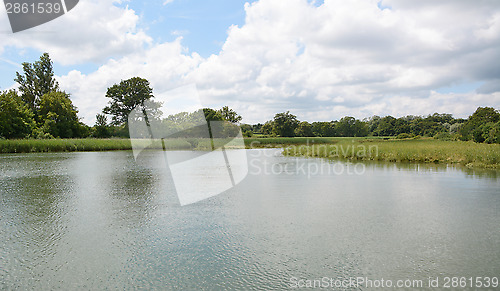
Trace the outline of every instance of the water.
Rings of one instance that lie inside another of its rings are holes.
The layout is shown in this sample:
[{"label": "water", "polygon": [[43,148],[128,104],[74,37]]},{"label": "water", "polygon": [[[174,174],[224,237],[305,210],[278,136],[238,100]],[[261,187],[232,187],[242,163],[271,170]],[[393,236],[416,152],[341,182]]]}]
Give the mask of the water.
[{"label": "water", "polygon": [[288,289],[299,279],[307,279],[364,277],[376,280],[383,278],[393,280],[422,279],[425,288],[429,277],[460,276],[473,277],[500,276],[500,177],[497,172],[471,171],[443,166],[428,166],[405,164],[364,164],[352,165],[321,160],[283,157],[275,150],[247,150],[250,163],[249,175],[236,187],[210,199],[186,206],[180,207],[168,170],[137,165],[131,152],[33,154],[0,155],[0,289],[135,289],[140,287],[150,289],[218,290],[222,289],[259,290]]}]

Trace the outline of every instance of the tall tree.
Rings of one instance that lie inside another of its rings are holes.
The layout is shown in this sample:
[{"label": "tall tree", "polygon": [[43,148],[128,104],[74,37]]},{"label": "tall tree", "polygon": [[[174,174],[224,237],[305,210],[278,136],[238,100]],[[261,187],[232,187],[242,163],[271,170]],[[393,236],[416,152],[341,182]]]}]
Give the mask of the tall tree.
[{"label": "tall tree", "polygon": [[19,90],[21,93],[21,97],[32,110],[36,113],[39,105],[40,98],[44,95],[52,91],[57,91],[59,88],[58,82],[54,78],[53,64],[48,53],[44,53],[40,58],[40,60],[33,63],[28,63],[26,62],[22,64],[23,68],[23,74],[16,72],[16,78],[14,79],[19,85]]},{"label": "tall tree", "polygon": [[125,123],[127,123],[130,112],[139,105],[143,107],[143,112],[150,111],[157,111],[161,104],[154,102],[148,102],[149,106],[153,106],[155,108],[146,108],[146,101],[154,98],[152,89],[148,80],[138,77],[134,77],[126,80],[122,80],[119,84],[116,84],[107,89],[106,97],[111,99],[108,106],[103,109],[103,113],[112,115],[112,124],[119,125]]}]

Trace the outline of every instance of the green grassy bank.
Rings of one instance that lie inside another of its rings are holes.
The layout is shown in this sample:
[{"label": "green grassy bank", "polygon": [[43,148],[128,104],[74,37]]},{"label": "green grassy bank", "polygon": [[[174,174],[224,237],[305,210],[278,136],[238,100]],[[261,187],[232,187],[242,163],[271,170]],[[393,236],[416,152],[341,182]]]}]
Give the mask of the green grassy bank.
[{"label": "green grassy bank", "polygon": [[348,139],[350,138],[338,139],[334,138],[333,143],[327,145],[297,146],[290,146],[285,149],[284,154],[291,156],[301,156],[327,158],[347,159],[354,160],[365,160],[393,162],[436,163],[459,164],[469,167],[500,169],[500,145],[496,144],[481,144],[472,142],[450,141],[446,141],[430,139],[416,139],[400,140],[392,139],[386,140],[378,139]]},{"label": "green grassy bank", "polygon": [[[86,139],[24,139],[12,140],[0,139],[0,153],[21,153],[44,152],[60,152],[83,151],[102,151],[125,150],[132,150],[132,145],[130,139],[121,139],[117,138],[107,139],[95,139],[90,138]],[[273,147],[284,147],[290,145],[298,145],[312,143],[331,143],[333,138],[249,138],[245,140],[245,146],[248,148]],[[196,139],[181,139],[171,141],[165,144],[166,148],[171,149],[211,149],[211,144],[209,140]],[[161,143],[155,142],[153,146],[160,149],[163,147]],[[220,142],[215,140],[215,147],[221,142],[225,144],[227,141],[223,140]]]},{"label": "green grassy bank", "polygon": [[[330,137],[318,138],[277,138],[245,138],[245,147],[251,148],[284,147],[284,155],[359,160],[366,160],[394,162],[438,163],[459,164],[469,167],[500,169],[500,144],[481,144],[472,142],[448,141],[429,139],[415,139],[401,140],[382,138],[334,138]],[[0,140],[0,153],[62,152],[79,151],[99,151],[132,150],[132,145],[130,139],[49,139],[43,140],[25,139],[23,140]],[[211,145],[209,140],[199,140],[194,143],[190,140],[178,140],[165,145],[167,149],[210,149]],[[215,141],[215,147],[220,142]],[[156,147],[161,148],[161,142]]]},{"label": "green grassy bank", "polygon": [[21,139],[19,140],[0,140],[0,153],[21,153],[44,152],[59,152],[82,151],[101,151],[124,150],[128,150],[132,149],[130,139]]}]

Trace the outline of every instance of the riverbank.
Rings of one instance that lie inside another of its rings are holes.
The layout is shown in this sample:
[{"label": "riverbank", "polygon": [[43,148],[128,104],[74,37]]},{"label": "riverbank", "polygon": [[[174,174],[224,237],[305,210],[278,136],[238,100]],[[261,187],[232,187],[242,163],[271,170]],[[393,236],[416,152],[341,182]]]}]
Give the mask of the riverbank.
[{"label": "riverbank", "polygon": [[[0,153],[24,153],[47,152],[66,152],[89,151],[104,151],[127,150],[132,150],[131,139],[112,138],[108,139],[98,139],[88,138],[86,139],[29,139],[7,140],[9,139],[0,140]],[[246,148],[264,148],[269,147],[278,148],[293,145],[325,144],[333,142],[333,138],[276,138],[244,138]],[[209,149],[211,144],[209,140],[193,139],[190,145],[189,140],[180,140],[173,143],[167,144],[167,149],[170,145],[171,148],[188,150],[193,148],[198,150]],[[159,143],[154,146],[160,149],[162,145]],[[192,143],[196,140],[196,144]]]},{"label": "riverbank", "polygon": [[453,141],[446,141],[431,139],[413,139],[401,140],[391,139],[387,140],[377,139],[345,139],[335,139],[333,144],[324,145],[290,146],[285,149],[284,154],[290,156],[298,156],[367,161],[399,162],[449,164],[458,164],[472,168],[479,168],[500,169],[500,145],[496,144],[483,144],[471,142]]},{"label": "riverbank", "polygon": [[[286,138],[277,137],[273,138],[244,138],[246,148],[285,148],[284,154],[290,156],[300,156],[339,159],[397,162],[432,163],[460,164],[468,167],[500,169],[500,145],[494,144],[481,144],[472,142],[446,141],[431,139],[412,139],[402,140],[382,138],[353,138],[331,137],[297,138]],[[15,140],[0,140],[0,153],[64,152],[85,151],[101,151],[132,150],[132,145],[130,139],[55,139],[37,140],[33,139]],[[188,150],[193,147],[187,141],[182,141],[185,145],[180,142],[175,148]],[[200,142],[195,148],[204,148],[204,143]]]},{"label": "riverbank", "polygon": [[65,152],[88,151],[103,151],[126,150],[132,150],[130,139],[89,139],[31,139],[9,140],[0,140],[0,153],[24,153],[47,152]]}]

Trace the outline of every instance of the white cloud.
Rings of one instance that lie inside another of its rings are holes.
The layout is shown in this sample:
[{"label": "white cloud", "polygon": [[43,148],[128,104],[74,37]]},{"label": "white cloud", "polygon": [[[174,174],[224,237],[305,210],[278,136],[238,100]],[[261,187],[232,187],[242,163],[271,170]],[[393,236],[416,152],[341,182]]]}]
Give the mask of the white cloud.
[{"label": "white cloud", "polygon": [[[113,36],[109,50],[116,50],[125,56],[109,60],[95,72],[88,75],[72,72],[60,78],[61,86],[74,94],[75,102],[88,123],[104,106],[106,88],[122,79],[137,76],[148,77],[157,93],[188,83],[196,83],[206,106],[230,105],[243,115],[245,122],[264,122],[278,112],[290,110],[304,120],[332,120],[347,115],[363,118],[374,114],[383,115],[429,114],[438,111],[465,117],[473,112],[477,106],[500,106],[500,94],[495,82],[500,79],[500,72],[496,60],[500,59],[500,3],[496,1],[420,1],[383,1],[382,5],[391,8],[380,10],[376,0],[328,1],[318,7],[303,0],[262,0],[245,6],[246,18],[244,26],[233,26],[228,29],[228,36],[220,53],[205,59],[196,54],[188,54],[181,37],[171,43],[155,44],[144,50],[144,44],[151,43],[149,37],[136,28],[137,17],[132,10],[113,8],[115,19],[97,39],[105,39],[105,35]],[[442,94],[436,92],[439,88],[474,82],[485,83],[477,92]],[[53,56],[61,61],[64,48],[59,44],[53,48],[58,54]],[[102,54],[88,52],[85,57],[89,59]],[[91,42],[89,51],[99,47],[97,42]]]},{"label": "white cloud", "polygon": [[[19,49],[34,48],[43,52],[49,52],[54,61],[66,65],[90,62],[102,63],[110,56],[120,56],[139,51],[152,42],[151,38],[143,31],[137,27],[139,18],[134,11],[128,8],[123,9],[112,4],[119,1],[111,0],[89,0],[80,2],[77,6],[65,15],[47,23],[29,30],[13,34],[9,33],[0,34],[0,50],[5,46],[11,46]],[[6,17],[1,16],[0,23],[6,23],[5,27],[9,27]]]},{"label": "white cloud", "polygon": [[154,89],[154,94],[160,94],[165,91],[170,90],[185,84],[184,76],[189,72],[195,69],[203,59],[197,54],[188,55],[184,54],[185,50],[181,45],[181,38],[178,38],[176,41],[157,45],[143,53],[140,52],[123,57],[117,60],[112,59],[102,66],[95,72],[85,75],[78,71],[72,71],[66,75],[58,77],[61,88],[72,94],[72,100],[79,110],[84,122],[88,124],[93,124],[96,114],[101,112],[102,108],[106,106],[108,101],[105,97],[107,88],[118,83],[122,80],[137,76],[148,79]]}]

